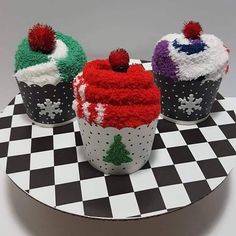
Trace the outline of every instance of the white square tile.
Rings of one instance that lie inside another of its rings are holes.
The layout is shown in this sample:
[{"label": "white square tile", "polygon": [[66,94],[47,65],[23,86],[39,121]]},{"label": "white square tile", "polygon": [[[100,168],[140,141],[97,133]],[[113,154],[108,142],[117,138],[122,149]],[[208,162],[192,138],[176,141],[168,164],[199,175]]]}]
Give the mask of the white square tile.
[{"label": "white square tile", "polygon": [[142,67],[143,66],[145,70],[152,70],[152,67],[151,62],[149,63],[142,63]]},{"label": "white square tile", "polygon": [[160,134],[162,139],[164,143],[167,148],[172,147],[181,146],[186,145],[186,143],[182,136],[180,132],[176,131],[171,131],[173,132],[162,133]]},{"label": "white square tile", "polygon": [[15,104],[22,104],[23,103],[22,96],[19,94],[17,94],[15,98]]},{"label": "white square tile", "polygon": [[4,129],[0,129],[0,142],[8,142],[10,140],[10,136],[11,130],[10,128],[6,128]]},{"label": "white square tile", "polygon": [[14,173],[8,175],[13,181],[16,185],[17,185],[23,190],[29,190],[30,173],[30,171],[24,171],[20,172]]},{"label": "white square tile", "polygon": [[82,202],[75,202],[77,203],[73,203],[57,206],[56,208],[63,211],[74,214],[79,215],[84,215],[84,211],[83,204]]},{"label": "white square tile", "polygon": [[30,166],[30,168],[31,170],[45,168],[54,166],[54,154],[53,150],[48,150],[50,151],[45,151],[41,152],[31,153]]},{"label": "white square tile", "polygon": [[76,149],[77,154],[77,158],[78,162],[83,162],[88,160],[86,156],[85,151],[83,146],[77,146]]},{"label": "white square tile", "polygon": [[185,189],[183,185],[184,184],[176,184],[178,185],[173,185],[161,187],[159,188],[165,204],[168,209],[185,206],[191,203],[191,202]]},{"label": "white square tile", "polygon": [[62,165],[56,166],[54,167],[55,181],[55,183],[56,185],[66,183],[78,181],[80,180],[79,172],[79,168],[77,163],[73,163],[71,164]]},{"label": "white square tile", "polygon": [[149,213],[142,214],[142,217],[145,217],[143,218],[147,217],[160,215],[164,214],[168,212],[167,210],[159,210],[161,211],[156,211]]},{"label": "white square tile", "polygon": [[197,163],[198,162],[187,162],[189,163],[176,164],[175,166],[180,177],[182,182],[185,183],[192,182],[196,181],[205,180],[205,178],[200,168]]},{"label": "white square tile", "polygon": [[54,144],[54,149],[60,149],[69,147],[73,147],[76,146],[75,140],[75,136],[74,133],[70,132],[72,133],[68,133],[56,135],[53,136]]},{"label": "white square tile", "polygon": [[9,105],[4,109],[3,113],[4,117],[11,116],[13,115],[14,107],[14,105]]},{"label": "white square tile", "polygon": [[55,199],[55,186],[46,186],[48,187],[44,187],[33,189],[30,190],[29,193],[31,196],[43,203],[50,206],[55,207],[56,204]]},{"label": "white square tile", "polygon": [[32,125],[32,122],[31,121],[26,114],[17,114],[19,115],[14,115],[12,118],[12,127],[18,127]]},{"label": "white square tile", "polygon": [[168,149],[162,148],[164,149],[160,149],[152,150],[151,155],[149,161],[150,165],[152,168],[157,167],[172,165],[173,165],[173,162],[167,150]]},{"label": "white square tile", "polygon": [[123,194],[110,197],[109,198],[113,216],[115,218],[122,218],[134,216],[140,214],[139,208],[134,193],[126,193],[128,194]]},{"label": "white square tile", "polygon": [[219,100],[219,102],[223,107],[224,109],[228,111],[233,110],[235,110],[236,112],[236,98],[234,97],[228,97],[227,99]]},{"label": "white square tile", "polygon": [[76,120],[73,122],[74,130],[76,132],[80,131],[78,121]]},{"label": "white square tile", "polygon": [[207,143],[201,143],[197,144],[193,144],[188,146],[196,161],[205,160],[209,159],[216,158],[216,155],[209,144]]},{"label": "white square tile", "polygon": [[53,135],[53,128],[49,128],[41,127],[37,125],[33,125],[32,128],[32,138],[43,137],[49,136]]},{"label": "white square tile", "polygon": [[236,138],[232,139],[228,139],[228,140],[235,150],[236,150]]},{"label": "white square tile", "polygon": [[227,139],[226,138],[225,136],[218,126],[212,126],[210,127],[200,128],[201,133],[204,135],[205,139],[209,142],[214,141]]},{"label": "white square tile", "polygon": [[141,60],[137,59],[130,59],[129,62],[130,65],[135,64],[141,64]]},{"label": "white square tile", "polygon": [[176,124],[176,125],[179,131],[180,130],[184,130],[195,129],[199,127],[196,125],[184,125]]},{"label": "white square tile", "polygon": [[222,112],[218,112],[212,113],[210,114],[213,119],[217,125],[229,124],[234,123],[235,123],[234,121],[228,113],[224,111],[220,111]]},{"label": "white square tile", "polygon": [[130,175],[130,177],[134,191],[141,191],[143,190],[150,189],[158,187],[156,180],[153,173],[151,169],[146,169],[142,170],[138,170],[140,171],[134,173]]},{"label": "white square tile", "polygon": [[7,157],[1,157],[0,160],[0,170],[4,171],[5,173],[6,169],[7,161]]},{"label": "white square tile", "polygon": [[82,180],[80,181],[81,187],[82,196],[83,200],[84,201],[88,200],[101,198],[108,197],[106,182],[104,177],[97,177],[97,178]]},{"label": "white square tile", "polygon": [[229,174],[231,170],[235,167],[236,163],[236,156],[234,155],[230,156],[227,156],[219,158],[219,159],[227,174]]},{"label": "white square tile", "polygon": [[209,185],[211,190],[214,190],[216,187],[220,185],[225,178],[226,177],[219,177],[215,178],[207,179],[208,185]]},{"label": "white square tile", "polygon": [[31,139],[25,139],[21,140],[11,141],[9,143],[8,152],[8,156],[11,156],[25,154],[29,154],[31,151]]}]

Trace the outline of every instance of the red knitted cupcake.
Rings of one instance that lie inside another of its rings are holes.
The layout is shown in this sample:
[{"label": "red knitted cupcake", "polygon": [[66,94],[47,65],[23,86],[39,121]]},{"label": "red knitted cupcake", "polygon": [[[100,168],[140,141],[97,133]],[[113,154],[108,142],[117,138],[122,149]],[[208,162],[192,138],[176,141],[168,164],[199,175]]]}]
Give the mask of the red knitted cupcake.
[{"label": "red knitted cupcake", "polygon": [[[87,63],[84,68],[83,73],[74,80],[74,90],[75,98],[74,105],[79,121],[82,137],[86,150],[87,155],[91,163],[97,168],[106,173],[119,174],[130,173],[140,168],[148,160],[150,153],[155,131],[157,120],[160,113],[160,91],[154,82],[152,73],[147,71],[140,65],[128,65],[127,56],[127,52],[122,49],[111,52],[109,59],[101,60],[95,60]],[[140,159],[133,161],[132,157],[126,159],[127,162],[115,162],[105,156],[109,150],[106,146],[112,145],[117,135],[122,136],[122,141],[130,154],[139,153]],[[132,140],[136,143],[138,139],[134,140],[133,132],[136,136],[137,131],[142,129],[143,134],[147,130],[147,139],[139,140],[140,146],[137,151],[132,147],[137,145],[127,140]],[[107,137],[98,137],[93,133],[104,133]],[[100,146],[100,140],[107,139],[110,135],[110,139]],[[104,151],[98,154],[98,144]],[[139,150],[144,145],[143,149],[147,150],[145,153]],[[96,152],[89,150],[91,145]],[[95,155],[103,158],[98,161]],[[99,132],[94,130],[99,128]],[[93,143],[90,139],[95,139]],[[94,148],[95,142],[97,148]],[[136,166],[131,163],[137,163]]]}]

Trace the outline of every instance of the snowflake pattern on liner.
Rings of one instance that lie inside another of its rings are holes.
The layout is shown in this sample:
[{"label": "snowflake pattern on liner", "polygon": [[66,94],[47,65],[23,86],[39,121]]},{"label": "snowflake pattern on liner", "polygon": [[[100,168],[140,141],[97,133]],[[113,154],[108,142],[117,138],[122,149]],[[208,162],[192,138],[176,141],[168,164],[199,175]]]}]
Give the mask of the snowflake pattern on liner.
[{"label": "snowflake pattern on liner", "polygon": [[56,115],[57,114],[61,114],[62,112],[62,110],[60,108],[61,103],[59,99],[57,102],[53,102],[49,99],[45,99],[45,102],[43,103],[38,103],[37,105],[40,109],[41,111],[38,113],[41,115],[46,115],[52,119],[54,119]]},{"label": "snowflake pattern on liner", "polygon": [[202,100],[202,98],[195,98],[193,94],[190,94],[187,98],[187,100],[184,96],[184,98],[179,98],[178,101],[180,102],[180,106],[178,106],[178,109],[185,111],[188,115],[191,115],[194,111],[195,110],[201,110],[202,108],[200,104],[201,104]]}]

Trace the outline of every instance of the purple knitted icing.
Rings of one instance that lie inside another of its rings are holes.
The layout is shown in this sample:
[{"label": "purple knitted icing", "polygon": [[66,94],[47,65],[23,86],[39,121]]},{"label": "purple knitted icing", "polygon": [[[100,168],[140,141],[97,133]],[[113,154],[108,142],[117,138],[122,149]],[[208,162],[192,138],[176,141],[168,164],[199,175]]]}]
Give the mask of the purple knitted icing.
[{"label": "purple knitted icing", "polygon": [[168,43],[170,43],[166,40],[162,40],[155,47],[152,59],[152,63],[153,71],[162,75],[162,76],[174,79],[177,79],[177,75],[178,71],[177,66],[172,60],[169,54]]}]

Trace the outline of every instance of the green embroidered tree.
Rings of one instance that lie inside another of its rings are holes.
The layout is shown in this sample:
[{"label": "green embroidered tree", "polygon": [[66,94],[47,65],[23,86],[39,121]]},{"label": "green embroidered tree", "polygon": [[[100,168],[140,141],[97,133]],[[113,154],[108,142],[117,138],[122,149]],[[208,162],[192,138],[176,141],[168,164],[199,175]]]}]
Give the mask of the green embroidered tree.
[{"label": "green embroidered tree", "polygon": [[103,157],[103,161],[107,162],[112,163],[117,166],[121,165],[123,163],[127,163],[132,161],[132,160],[129,156],[130,153],[127,149],[126,151],[126,147],[122,142],[122,136],[120,135],[115,135],[114,137],[114,141],[110,146],[109,150],[106,151],[106,153],[107,155]]}]

